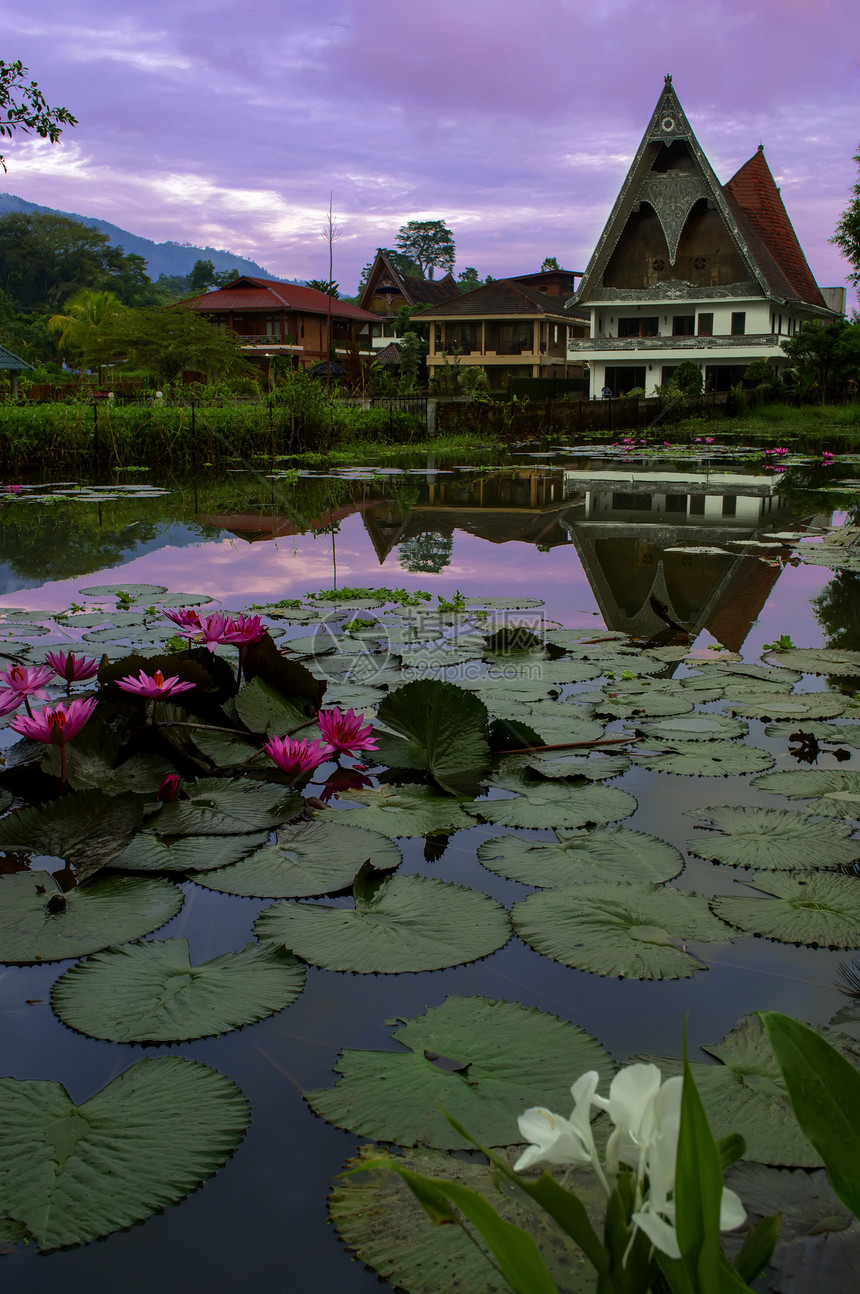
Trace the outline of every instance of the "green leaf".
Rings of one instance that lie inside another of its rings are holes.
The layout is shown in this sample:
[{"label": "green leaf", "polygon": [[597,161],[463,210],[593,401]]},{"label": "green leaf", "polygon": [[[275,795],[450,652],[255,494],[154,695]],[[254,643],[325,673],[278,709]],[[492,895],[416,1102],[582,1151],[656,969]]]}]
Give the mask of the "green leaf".
[{"label": "green leaf", "polygon": [[652,751],[641,753],[634,751],[632,757],[635,764],[653,771],[692,776],[731,776],[762,771],[773,766],[774,759],[769,753],[738,741],[726,740],[656,742],[653,738],[648,744],[654,747]]},{"label": "green leaf", "polygon": [[530,841],[511,834],[492,838],[478,845],[478,858],[486,868],[508,879],[538,887],[609,881],[635,881],[664,882],[679,874],[684,866],[683,856],[673,845],[645,833],[611,826],[587,831],[558,831],[558,841]]},{"label": "green leaf", "polygon": [[368,861],[379,871],[395,869],[401,862],[401,851],[389,838],[381,833],[348,826],[337,820],[328,819],[324,821],[304,822],[278,829],[276,844],[258,849],[229,868],[200,872],[194,878],[197,883],[219,892],[249,897],[296,898],[334,893],[351,885],[359,869]]},{"label": "green leaf", "polygon": [[787,1088],[795,1114],[802,1130],[822,1159],[837,1195],[856,1217],[860,1217],[860,1130],[857,1123],[857,1112],[860,1107],[860,1073],[814,1030],[778,1012],[764,1012],[761,1016]]},{"label": "green leaf", "polygon": [[[351,826],[380,832],[391,837],[408,837],[455,830],[474,825],[472,819],[458,802],[428,786],[412,785],[399,787],[388,784],[373,789],[347,792],[348,799],[367,807],[353,810],[328,809],[318,815],[321,821],[339,821]],[[344,812],[348,812],[349,818],[344,818]]]},{"label": "green leaf", "polygon": [[0,1137],[4,1150],[0,1166],[0,1216],[26,1229],[42,1251],[83,1243],[122,1229],[185,1197],[226,1162],[246,1130],[249,1116],[248,1103],[237,1087],[222,1074],[196,1062],[172,1056],[142,1059],[79,1107],[58,1082],[0,1078]]},{"label": "green leaf", "polygon": [[23,871],[12,875],[0,876],[0,962],[25,963],[60,960],[97,951],[109,945],[141,937],[163,925],[180,911],[183,901],[182,890],[163,879],[129,877],[99,878],[64,894],[48,872]]},{"label": "green leaf", "polygon": [[378,888],[373,903],[363,909],[291,902],[278,903],[265,910],[254,925],[259,939],[274,939],[307,961],[326,969],[370,973],[389,973],[438,969],[481,959],[505,944],[511,932],[506,911],[487,895],[456,885],[415,875],[391,877]]},{"label": "green leaf", "polygon": [[705,899],[669,888],[642,884],[589,884],[576,886],[561,886],[534,893],[511,910],[515,930],[529,946],[565,965],[602,975],[641,979],[673,979],[690,977],[704,966],[685,948],[688,941],[728,942],[732,935],[710,912]]},{"label": "green leaf", "polygon": [[[304,1093],[316,1114],[363,1137],[406,1145],[424,1144],[442,1149],[462,1148],[467,1142],[457,1133],[448,1115],[482,1145],[505,1146],[521,1142],[516,1117],[533,1104],[564,1109],[570,1104],[571,1077],[593,1069],[608,1083],[613,1074],[612,1060],[600,1044],[582,1030],[547,1013],[512,1002],[476,997],[454,997],[403,1024],[392,1034],[392,1040],[408,1050],[388,1051],[344,1050],[334,1068],[341,1077],[333,1087]],[[446,1069],[437,1062],[441,1056],[451,1065]]]},{"label": "green leaf", "polygon": [[793,799],[808,799],[812,800],[806,811],[811,814],[854,820],[860,819],[860,771],[851,771],[814,769],[810,770],[794,770],[772,773],[753,779],[752,786],[771,794],[781,794]]},{"label": "green leaf", "polygon": [[306,667],[298,661],[282,656],[268,632],[264,634],[260,641],[247,646],[243,654],[243,672],[247,681],[259,678],[286,698],[309,706],[312,713],[320,708],[327,684],[315,678]]},{"label": "green leaf", "polygon": [[93,790],[11,813],[0,820],[0,848],[24,849],[35,855],[46,855],[62,858],[75,869],[78,881],[82,881],[109,863],[122,852],[141,825],[143,814],[141,801],[134,795],[109,796],[98,790]]},{"label": "green leaf", "polygon": [[578,785],[547,780],[535,781],[512,774],[496,777],[491,786],[518,793],[514,798],[490,798],[477,800],[463,807],[468,813],[497,825],[528,828],[575,828],[593,824],[601,825],[627,817],[636,811],[637,803],[633,796],[622,790],[588,782]]},{"label": "green leaf", "polygon": [[504,720],[512,732],[511,748],[534,745],[533,736],[536,731],[541,736],[543,745],[567,742],[583,742],[597,740],[603,735],[604,725],[590,718],[587,711],[583,706],[566,701],[547,700],[526,704],[500,697],[488,706],[493,719]]},{"label": "green leaf", "polygon": [[720,1207],[723,1185],[720,1152],[708,1122],[686,1053],[685,1037],[680,1127],[677,1150],[674,1198],[676,1205],[676,1231],[682,1258],[690,1275],[696,1277],[696,1287],[703,1294],[721,1294],[725,1287],[721,1285],[718,1272],[720,1251]]},{"label": "green leaf", "polygon": [[860,652],[839,648],[797,648],[773,654],[780,665],[784,664],[807,673],[843,677],[855,677],[860,675]]},{"label": "green leaf", "polygon": [[762,1218],[760,1222],[750,1229],[735,1260],[735,1267],[741,1280],[748,1283],[754,1280],[770,1262],[780,1233],[781,1219],[779,1214]]},{"label": "green leaf", "polygon": [[490,755],[487,739],[487,710],[477,697],[453,684],[432,680],[418,680],[402,687],[382,700],[378,712],[378,721],[398,735],[394,739],[380,732],[377,759],[390,766],[427,769],[437,783],[454,794],[472,794],[489,767]]},{"label": "green leaf", "polygon": [[162,1043],[180,1041],[225,1033],[277,1013],[296,999],[304,987],[305,971],[297,961],[276,945],[249,944],[240,953],[227,953],[194,967],[191,963],[187,939],[138,942],[104,950],[73,967],[54,984],[51,994],[53,1009],[66,1025],[86,1035],[114,1042]]},{"label": "green leaf", "polygon": [[748,884],[769,898],[752,898],[719,896],[711,900],[711,908],[730,924],[749,933],[789,943],[836,948],[860,948],[860,895],[855,877],[821,873],[808,873],[802,876],[793,876],[770,872],[759,876],[754,875]]},{"label": "green leaf", "polygon": [[257,782],[252,780],[203,778],[184,787],[188,798],[162,804],[160,810],[147,821],[146,830],[163,836],[186,835],[231,835],[270,829],[295,816],[302,808],[302,797],[276,782]]},{"label": "green leaf", "polygon": [[748,730],[748,725],[739,720],[724,715],[713,713],[692,713],[676,717],[669,717],[649,722],[637,724],[637,730],[646,736],[668,742],[680,741],[688,743],[732,738],[738,736],[744,736]]},{"label": "green leaf", "polygon": [[244,684],[234,699],[237,715],[248,730],[253,733],[283,736],[306,722],[306,717],[297,707],[276,689],[260,678],[255,678],[249,683]]},{"label": "green leaf", "polygon": [[143,583],[137,584],[131,583],[126,585],[116,584],[108,584],[89,586],[78,590],[83,596],[100,598],[105,597],[128,597],[131,601],[142,602],[152,602],[168,592],[167,586]]},{"label": "green leaf", "polygon": [[833,821],[817,821],[799,812],[751,806],[718,806],[688,811],[689,815],[699,819],[704,825],[724,834],[694,836],[687,841],[688,847],[700,856],[738,867],[780,871],[806,871],[812,869],[834,869],[848,864],[860,856],[860,840],[851,839],[851,826]]},{"label": "green leaf", "polygon": [[[476,1246],[458,1226],[431,1226],[425,1213],[398,1174],[374,1168],[370,1171],[355,1172],[370,1165],[380,1153],[375,1146],[362,1146],[357,1160],[347,1161],[348,1171],[335,1180],[329,1202],[331,1215],[343,1241],[392,1285],[415,1294],[439,1294],[460,1290],[478,1293],[503,1288],[501,1278],[489,1266],[486,1246],[478,1236]],[[480,1194],[503,1218],[527,1230],[533,1236],[559,1291],[569,1294],[595,1294],[594,1270],[546,1211],[531,1204],[525,1183],[521,1191],[491,1166],[427,1149],[406,1150],[396,1162],[440,1181],[461,1184]],[[602,1193],[592,1177],[581,1169],[572,1174],[577,1194],[584,1198],[597,1226],[602,1212]]]},{"label": "green leaf", "polygon": [[734,698],[726,701],[727,707],[732,714],[739,714],[747,718],[785,720],[828,719],[843,714],[847,704],[846,698],[833,693],[817,692],[790,694],[751,692],[745,695],[736,693]]},{"label": "green leaf", "polygon": [[268,832],[236,835],[192,836],[170,838],[169,842],[147,832],[139,832],[126,849],[112,861],[111,868],[123,871],[154,871],[210,873],[217,868],[224,868],[234,863],[268,840]]}]

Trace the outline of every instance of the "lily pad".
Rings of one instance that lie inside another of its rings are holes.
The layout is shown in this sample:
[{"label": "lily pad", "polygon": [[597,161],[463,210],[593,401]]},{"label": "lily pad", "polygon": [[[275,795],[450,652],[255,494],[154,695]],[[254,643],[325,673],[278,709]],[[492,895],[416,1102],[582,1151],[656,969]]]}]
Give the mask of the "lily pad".
[{"label": "lily pad", "polygon": [[0,1140],[5,1148],[0,1169],[0,1221],[16,1223],[44,1251],[87,1242],[129,1226],[184,1198],[227,1161],[245,1132],[249,1117],[248,1103],[238,1088],[225,1076],[197,1062],[172,1056],[143,1059],[78,1107],[60,1083],[0,1077]]},{"label": "lily pad", "polygon": [[[570,702],[549,700],[523,704],[500,696],[487,704],[493,718],[503,719],[514,735],[519,728],[524,734],[535,729],[547,744],[556,744],[566,742],[585,742],[600,739],[605,728],[601,722],[593,720],[584,706]],[[523,746],[532,744],[528,739],[518,743]]]},{"label": "lily pad", "polygon": [[808,769],[772,773],[753,779],[752,786],[771,794],[780,794],[792,799],[808,799],[812,801],[806,811],[811,814],[853,820],[860,820],[860,771]]},{"label": "lily pad", "polygon": [[208,778],[188,785],[184,788],[189,798],[163,804],[158,813],[148,820],[146,829],[163,836],[180,835],[232,835],[272,828],[296,815],[302,808],[302,797],[279,784],[246,780]]},{"label": "lily pad", "polygon": [[860,675],[860,652],[837,648],[796,648],[773,653],[777,662],[804,672],[823,675],[848,677]]},{"label": "lily pad", "polygon": [[522,1142],[516,1117],[535,1103],[560,1110],[570,1106],[571,1076],[595,1069],[605,1084],[611,1080],[614,1066],[599,1042],[579,1028],[543,1011],[514,1002],[457,996],[400,1025],[391,1037],[406,1050],[344,1050],[334,1066],[340,1077],[333,1087],[304,1093],[311,1108],[324,1119],[361,1136],[408,1146],[422,1144],[441,1149],[463,1148],[468,1144],[453,1130],[443,1111],[457,1119],[483,1145],[505,1146]]},{"label": "lily pad", "polygon": [[752,806],[719,806],[689,811],[700,823],[724,834],[701,835],[688,839],[688,848],[700,856],[733,866],[778,871],[804,871],[812,869],[833,869],[849,864],[860,856],[860,839],[851,839],[851,826],[834,821],[816,821],[799,812]]},{"label": "lily pad", "polygon": [[614,754],[594,751],[584,754],[558,752],[555,756],[549,753],[542,757],[538,754],[511,756],[503,762],[502,769],[504,774],[526,768],[541,778],[561,780],[571,778],[584,778],[589,781],[600,781],[612,779],[622,775],[630,766],[629,756],[623,753]]},{"label": "lily pad", "polygon": [[137,584],[131,583],[126,585],[118,584],[110,584],[89,586],[78,591],[85,596],[92,597],[127,596],[130,600],[140,602],[144,601],[153,602],[169,591],[166,586],[154,584]]},{"label": "lily pad", "polygon": [[536,951],[571,967],[606,976],[640,979],[676,979],[690,977],[704,965],[685,948],[689,941],[728,942],[733,936],[710,911],[704,898],[652,884],[608,884],[565,886],[535,892],[512,909],[512,920],[517,934]]},{"label": "lily pad", "polygon": [[856,877],[821,873],[793,876],[770,872],[753,878],[747,884],[769,897],[761,898],[719,896],[711,900],[711,908],[727,922],[743,931],[782,942],[834,948],[860,948],[860,895]]},{"label": "lily pad", "polygon": [[139,941],[104,950],[67,971],[55,984],[50,995],[55,1012],[66,1025],[88,1036],[115,1042],[160,1043],[182,1041],[225,1033],[272,1015],[293,1002],[304,988],[305,969],[279,946],[249,943],[242,952],[225,954],[192,967],[187,939],[175,938],[162,941]]},{"label": "lily pad", "polygon": [[637,724],[637,730],[647,736],[667,742],[709,742],[719,739],[729,739],[747,734],[748,725],[738,719],[715,713],[698,712],[675,717],[668,717],[644,723]]},{"label": "lily pad", "polygon": [[606,691],[594,704],[595,714],[607,717],[625,719],[658,717],[687,714],[694,710],[695,703],[694,699],[679,693],[677,689],[662,691],[649,689],[625,694],[612,688],[613,693]]},{"label": "lily pad", "polygon": [[634,751],[631,757],[636,764],[652,771],[693,776],[731,776],[763,771],[773,766],[774,758],[767,752],[757,747],[730,740],[712,740],[707,742],[699,741],[675,741],[653,742],[653,749],[642,753]]},{"label": "lily pad", "polygon": [[316,896],[335,892],[351,885],[361,867],[368,861],[378,871],[395,869],[401,862],[401,851],[387,836],[329,819],[279,828],[275,845],[260,848],[229,868],[200,872],[193,878],[199,883],[215,891],[248,897],[293,898]]},{"label": "lily pad", "polygon": [[417,785],[398,786],[385,785],[369,790],[347,792],[345,797],[366,807],[348,811],[348,819],[343,816],[344,810],[330,809],[319,815],[320,820],[339,821],[348,825],[382,833],[391,837],[421,836],[429,833],[446,832],[472,826],[473,821],[458,801],[427,786]]},{"label": "lily pad", "polygon": [[60,960],[92,953],[112,944],[138,938],[159,928],[178,913],[183,903],[182,890],[164,879],[128,877],[97,878],[64,894],[49,873],[28,871],[0,877],[0,963],[29,963]]},{"label": "lily pad", "polygon": [[192,835],[169,838],[169,842],[150,832],[140,832],[111,864],[112,869],[126,871],[155,871],[207,873],[233,864],[264,844],[268,838],[268,831],[235,835]]},{"label": "lily pad", "polygon": [[234,699],[237,715],[246,728],[255,733],[283,736],[306,722],[307,717],[297,706],[260,678],[256,678],[244,685]]},{"label": "lily pad", "polygon": [[831,692],[816,692],[780,694],[774,692],[752,693],[745,695],[737,694],[725,703],[732,714],[739,714],[747,718],[778,720],[828,719],[843,714],[847,704],[846,698]]},{"label": "lily pad", "polygon": [[79,882],[109,863],[124,849],[141,825],[143,814],[140,798],[130,794],[111,796],[97,790],[91,790],[77,795],[16,811],[0,819],[0,848],[24,849],[34,854],[61,857],[74,868]]},{"label": "lily pad", "polygon": [[[335,1181],[329,1200],[331,1214],[342,1240],[385,1280],[410,1294],[438,1294],[442,1291],[487,1292],[504,1288],[495,1276],[480,1237],[475,1245],[458,1226],[434,1226],[408,1187],[394,1171],[352,1172],[381,1153],[374,1146],[361,1146],[357,1159],[347,1161],[346,1172]],[[595,1271],[545,1211],[534,1208],[521,1192],[513,1191],[492,1166],[427,1149],[406,1150],[397,1158],[406,1168],[464,1186],[482,1195],[505,1220],[530,1232],[540,1249],[559,1294],[592,1294],[596,1287]],[[575,1169],[567,1184],[584,1203],[599,1234],[605,1197],[592,1173]]]},{"label": "lily pad", "polygon": [[435,879],[412,875],[385,878],[367,898],[356,897],[355,908],[293,902],[278,903],[262,912],[254,927],[260,940],[274,939],[308,962],[330,970],[390,974],[439,969],[473,961],[486,956],[506,943],[511,932],[506,911],[486,894]]},{"label": "lily pad", "polygon": [[378,761],[393,766],[427,770],[439,785],[455,794],[472,793],[489,767],[490,753],[487,738],[487,709],[478,698],[453,684],[432,680],[418,680],[402,687],[382,700],[378,712],[379,722],[396,735],[379,734]]},{"label": "lily pad", "polygon": [[542,888],[564,885],[622,881],[661,883],[678,875],[684,869],[683,855],[672,845],[649,834],[614,826],[585,831],[558,831],[556,841],[531,841],[509,834],[483,841],[477,851],[480,862],[491,871],[507,879]]},{"label": "lily pad", "polygon": [[515,798],[477,800],[464,806],[467,812],[493,824],[526,828],[581,827],[588,825],[601,825],[628,817],[635,812],[637,805],[635,797],[619,789],[588,782],[577,785],[548,780],[527,780],[512,774],[497,777],[492,785],[517,792]]}]

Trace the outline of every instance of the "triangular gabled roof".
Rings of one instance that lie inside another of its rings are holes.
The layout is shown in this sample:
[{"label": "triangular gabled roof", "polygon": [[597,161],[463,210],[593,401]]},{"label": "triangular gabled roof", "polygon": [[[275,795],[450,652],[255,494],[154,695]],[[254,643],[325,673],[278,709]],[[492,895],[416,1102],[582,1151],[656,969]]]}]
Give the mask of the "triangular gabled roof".
[{"label": "triangular gabled roof", "polygon": [[[796,299],[819,308],[827,308],[803,255],[761,150],[723,188],[688,123],[669,75],[614,206],[583,277],[577,298],[579,303],[612,298],[613,289],[603,287],[603,276],[632,214],[647,204],[655,213],[664,234],[669,257],[668,275],[670,279],[686,223],[695,205],[703,201],[719,215],[745,278],[736,281],[748,284],[750,291],[781,299]],[[685,170],[665,164],[673,149],[683,152]],[[640,293],[644,298],[666,290],[666,278]],[[704,295],[709,295],[708,288],[700,284]]]},{"label": "triangular gabled roof", "polygon": [[429,305],[439,304],[459,295],[459,286],[450,271],[439,280],[428,279],[401,274],[394,265],[381,247],[377,252],[366,283],[359,299],[359,305],[364,309],[368,309],[370,303],[381,287],[391,286],[391,296],[400,295],[410,306],[422,303]]},{"label": "triangular gabled roof", "polygon": [[16,372],[28,370],[32,370],[33,366],[26,361],[17,356],[0,344],[0,369],[10,371]]},{"label": "triangular gabled roof", "polygon": [[740,168],[724,187],[723,191],[740,227],[744,232],[774,295],[784,298],[792,298],[820,307],[827,306],[813,276],[782,201],[781,195],[764,156],[763,145],[759,146],[753,157]]},{"label": "triangular gabled roof", "polygon": [[305,286],[248,276],[241,276],[222,287],[182,303],[195,310],[207,312],[220,311],[270,311],[293,310],[309,314],[331,314],[333,318],[345,318],[367,322],[376,321],[376,317],[361,308]]}]

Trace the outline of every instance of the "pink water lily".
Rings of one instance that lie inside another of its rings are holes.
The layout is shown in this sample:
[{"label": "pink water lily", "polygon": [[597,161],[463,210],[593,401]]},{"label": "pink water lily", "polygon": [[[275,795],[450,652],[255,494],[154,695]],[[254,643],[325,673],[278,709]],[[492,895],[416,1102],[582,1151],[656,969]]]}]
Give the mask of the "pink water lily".
[{"label": "pink water lily", "polygon": [[21,694],[13,689],[2,689],[0,692],[0,718],[16,710],[22,703],[24,699]]},{"label": "pink water lily", "polygon": [[309,772],[327,760],[332,753],[332,747],[323,741],[294,740],[288,736],[281,738],[274,736],[262,747],[272,760],[286,773],[294,778],[304,773]]},{"label": "pink water lily", "polygon": [[30,739],[60,747],[61,772],[60,781],[60,791],[64,788],[66,780],[66,744],[76,736],[91,717],[97,703],[95,698],[73,700],[67,706],[60,702],[53,707],[44,707],[33,716],[18,715],[10,723],[11,728]]},{"label": "pink water lily", "polygon": [[176,773],[165,775],[158,789],[156,799],[161,802],[173,802],[178,800],[180,794],[181,780],[180,774]]},{"label": "pink water lily", "polygon": [[265,627],[259,616],[248,616],[243,613],[228,622],[222,641],[231,644],[245,645],[259,641],[265,632]]},{"label": "pink water lily", "polygon": [[15,665],[10,670],[0,671],[0,685],[4,685],[17,692],[22,699],[27,696],[35,696],[41,699],[49,699],[50,694],[44,690],[44,685],[54,678],[54,669],[49,666],[28,666]]},{"label": "pink water lily", "polygon": [[176,609],[162,608],[163,613],[179,627],[181,633],[186,634],[199,632],[200,626],[200,620],[197,611],[193,609]]},{"label": "pink water lily", "polygon": [[96,675],[100,666],[99,660],[82,655],[76,657],[72,652],[48,652],[45,659],[56,675],[65,680],[68,694],[72,683],[89,679]]},{"label": "pink water lily", "polygon": [[372,751],[378,749],[378,744],[372,735],[374,729],[370,723],[362,727],[365,718],[364,714],[357,715],[351,707],[344,715],[337,706],[319,713],[318,724],[323,737],[334,751],[348,753],[364,750]]},{"label": "pink water lily", "polygon": [[182,692],[192,690],[195,686],[194,682],[182,681],[176,676],[165,678],[160,670],[156,670],[153,675],[149,675],[140,669],[138,679],[128,676],[117,681],[117,686],[124,691],[142,696],[157,701]]}]

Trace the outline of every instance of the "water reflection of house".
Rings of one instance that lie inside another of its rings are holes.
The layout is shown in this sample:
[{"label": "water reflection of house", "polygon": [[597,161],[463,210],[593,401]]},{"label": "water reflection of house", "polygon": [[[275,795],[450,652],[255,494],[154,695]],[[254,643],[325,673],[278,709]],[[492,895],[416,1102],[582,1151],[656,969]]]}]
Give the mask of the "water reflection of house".
[{"label": "water reflection of house", "polygon": [[312,518],[303,516],[299,505],[288,513],[233,513],[204,515],[200,517],[200,522],[228,532],[249,543],[272,540],[331,530],[350,516],[372,506],[372,500],[360,500],[356,502],[351,501],[339,507],[326,509]]},{"label": "water reflection of house", "polygon": [[[570,534],[608,628],[648,637],[666,627],[651,605],[652,597],[663,603],[672,619],[695,633],[705,629],[728,648],[739,651],[782,570],[773,556],[747,548],[747,541],[765,541],[769,530],[786,528],[791,519],[787,501],[779,492],[779,481],[750,475],[705,472],[689,473],[565,472],[565,491],[583,500],[569,511]],[[702,547],[722,550],[701,553]]]}]

